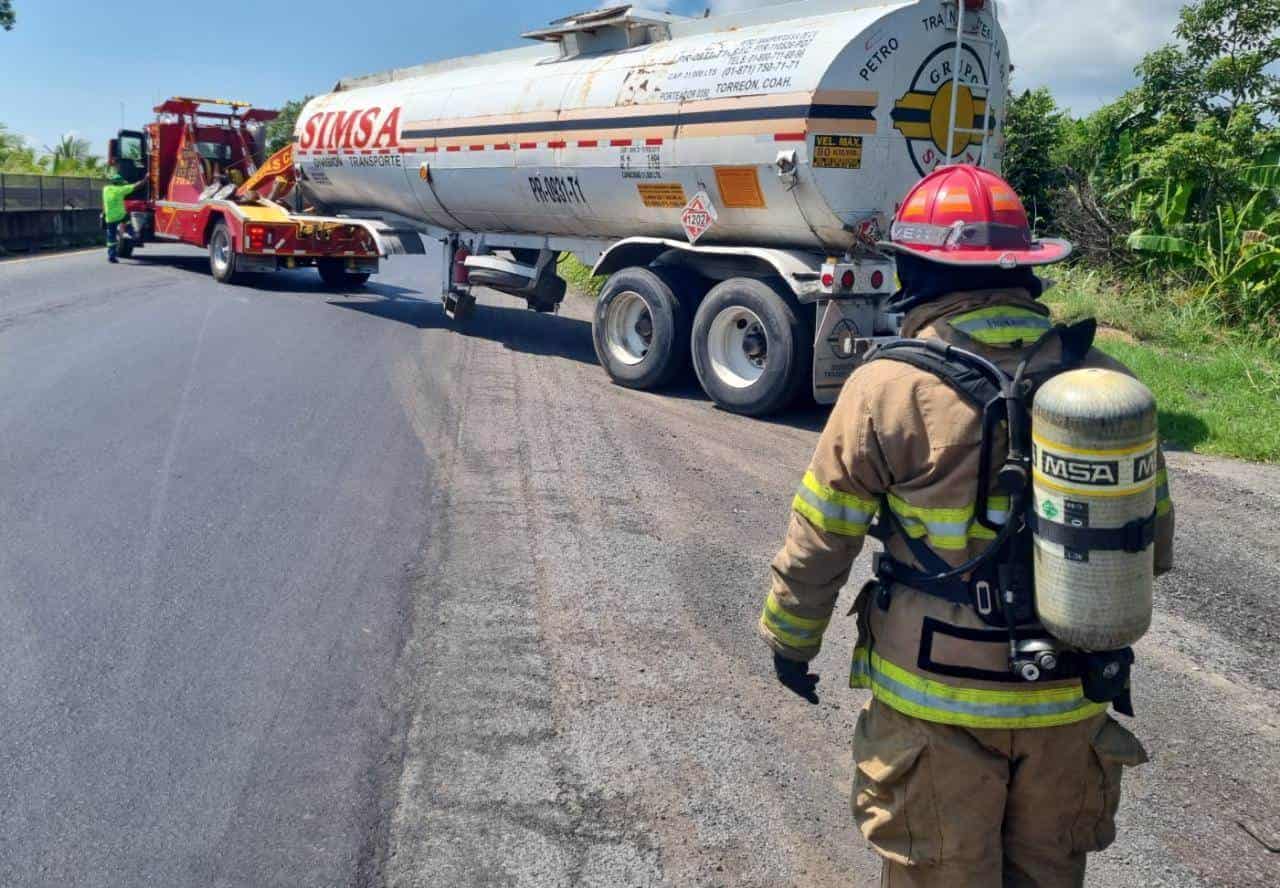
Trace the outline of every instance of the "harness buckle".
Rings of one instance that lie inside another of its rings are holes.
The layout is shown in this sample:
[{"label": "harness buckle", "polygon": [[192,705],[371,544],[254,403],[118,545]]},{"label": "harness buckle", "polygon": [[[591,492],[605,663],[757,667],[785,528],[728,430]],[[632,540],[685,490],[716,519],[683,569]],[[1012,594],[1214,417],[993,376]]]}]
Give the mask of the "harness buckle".
[{"label": "harness buckle", "polygon": [[991,615],[994,609],[994,602],[990,581],[982,580],[975,583],[974,587],[975,599],[975,607],[979,614],[983,616],[987,616]]}]

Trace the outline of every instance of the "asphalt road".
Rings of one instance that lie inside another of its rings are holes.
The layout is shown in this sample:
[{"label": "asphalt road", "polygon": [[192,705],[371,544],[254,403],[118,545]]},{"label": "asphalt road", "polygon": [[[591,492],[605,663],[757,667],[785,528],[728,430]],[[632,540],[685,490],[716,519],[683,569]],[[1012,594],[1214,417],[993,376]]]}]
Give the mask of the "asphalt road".
[{"label": "asphalt road", "polygon": [[[719,413],[691,386],[658,396],[616,389],[593,363],[586,302],[573,299],[560,317],[536,316],[491,293],[462,332],[452,330],[432,295],[436,271],[429,259],[396,259],[363,295],[326,294],[310,272],[276,276],[251,289],[214,286],[195,251],[147,248],[143,260],[109,268],[96,252],[0,266],[0,885],[453,886],[872,886],[877,865],[848,823],[849,741],[863,693],[844,689],[852,621],[836,620],[820,660],[822,704],[812,707],[776,687],[753,628],[790,499],[824,416],[814,409],[766,423]],[[1170,458],[1179,513],[1177,572],[1160,583],[1155,629],[1140,645],[1136,726],[1154,761],[1130,775],[1118,844],[1093,862],[1090,886],[1272,886],[1280,882],[1280,842],[1280,631],[1280,471],[1175,453]]]}]

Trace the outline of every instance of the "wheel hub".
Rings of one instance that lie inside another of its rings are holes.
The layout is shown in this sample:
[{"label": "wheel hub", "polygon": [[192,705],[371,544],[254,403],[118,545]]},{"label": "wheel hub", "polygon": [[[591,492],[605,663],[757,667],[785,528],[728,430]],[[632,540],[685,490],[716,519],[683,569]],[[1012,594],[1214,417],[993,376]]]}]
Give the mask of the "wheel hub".
[{"label": "wheel hub", "polygon": [[624,291],[613,298],[608,307],[604,327],[606,345],[612,357],[622,364],[635,365],[643,361],[651,349],[654,332],[653,316],[648,303],[640,294],[633,291]]},{"label": "wheel hub", "polygon": [[750,309],[742,305],[731,305],[721,310],[712,321],[707,332],[707,354],[712,372],[726,385],[740,389],[748,388],[756,383],[765,372],[768,362],[768,337],[761,319]]}]

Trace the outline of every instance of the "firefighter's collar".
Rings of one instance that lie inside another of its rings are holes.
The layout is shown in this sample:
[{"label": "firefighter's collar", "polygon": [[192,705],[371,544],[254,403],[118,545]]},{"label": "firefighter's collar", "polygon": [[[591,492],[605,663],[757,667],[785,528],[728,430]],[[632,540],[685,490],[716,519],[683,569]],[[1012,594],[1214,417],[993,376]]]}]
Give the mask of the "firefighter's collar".
[{"label": "firefighter's collar", "polygon": [[1020,288],[1006,288],[950,293],[912,309],[905,317],[902,328],[902,337],[915,338],[923,330],[951,316],[984,307],[1006,305],[1029,309],[1048,317],[1049,311],[1044,305],[1032,298],[1028,290]]}]

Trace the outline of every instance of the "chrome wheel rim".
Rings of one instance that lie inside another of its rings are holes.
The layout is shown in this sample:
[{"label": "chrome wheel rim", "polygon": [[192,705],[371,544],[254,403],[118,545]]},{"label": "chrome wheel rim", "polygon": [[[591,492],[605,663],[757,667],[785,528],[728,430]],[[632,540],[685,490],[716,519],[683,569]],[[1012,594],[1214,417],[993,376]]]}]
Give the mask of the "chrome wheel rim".
[{"label": "chrome wheel rim", "polygon": [[213,242],[213,249],[212,253],[215,266],[219,271],[225,270],[229,264],[231,251],[227,236],[224,231],[219,231],[214,235]]},{"label": "chrome wheel rim", "polygon": [[707,336],[707,352],[712,371],[721,382],[733,388],[744,389],[754,385],[766,371],[768,356],[768,338],[760,318],[751,310],[743,306],[731,306],[720,311],[711,322]]},{"label": "chrome wheel rim", "polygon": [[640,294],[628,290],[620,293],[612,300],[607,311],[604,331],[607,349],[612,357],[620,363],[633,366],[643,362],[652,346],[653,330],[652,312],[648,303]]}]

